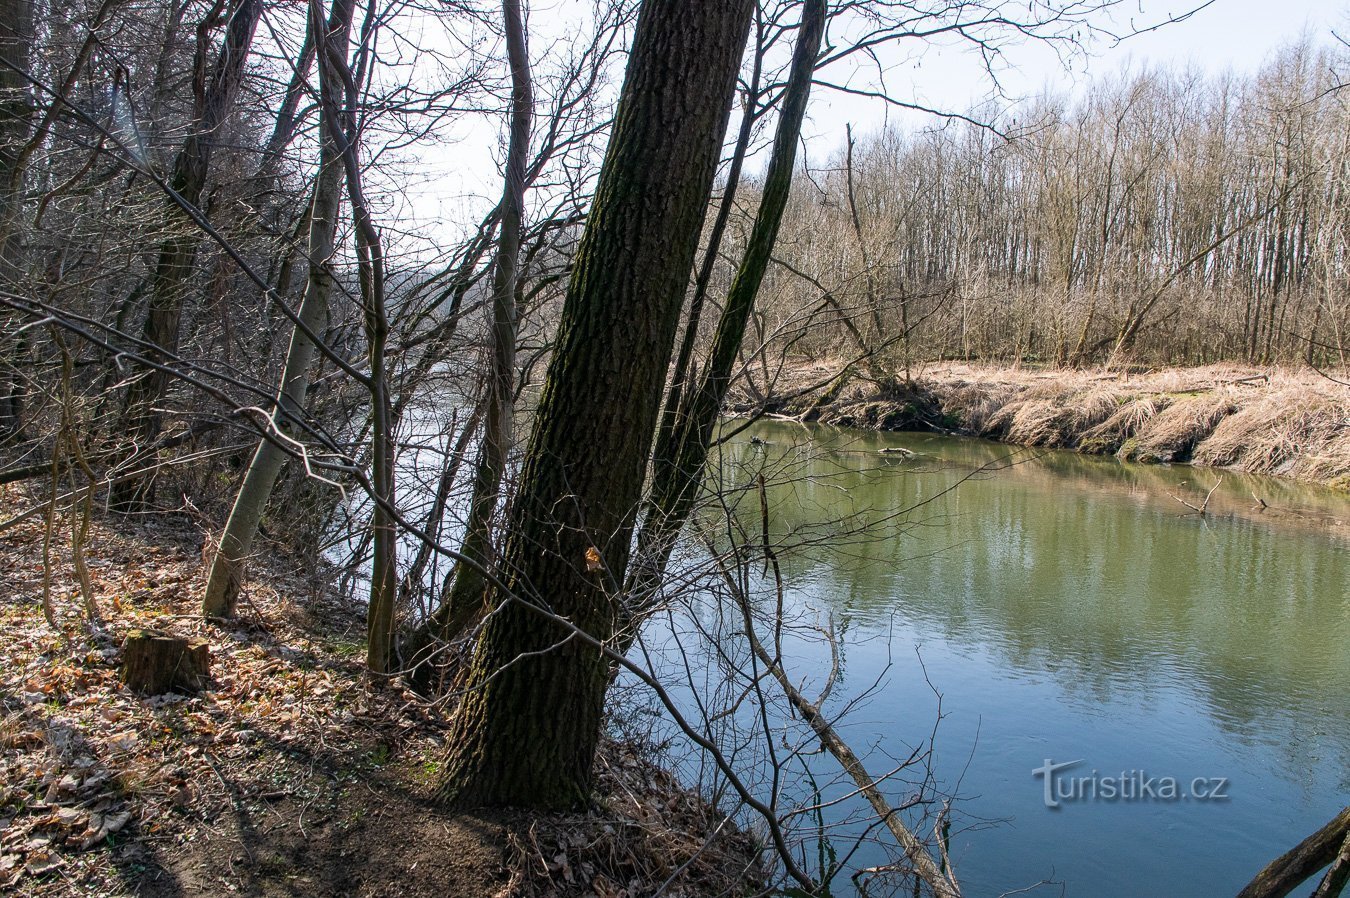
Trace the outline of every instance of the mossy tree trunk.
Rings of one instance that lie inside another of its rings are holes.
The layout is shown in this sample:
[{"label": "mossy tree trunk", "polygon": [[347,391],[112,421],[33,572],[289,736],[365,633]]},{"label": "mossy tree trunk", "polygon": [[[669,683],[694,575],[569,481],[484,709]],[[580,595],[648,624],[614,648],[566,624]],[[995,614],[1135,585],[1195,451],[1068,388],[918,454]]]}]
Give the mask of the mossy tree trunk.
[{"label": "mossy tree trunk", "polygon": [[678,397],[679,407],[666,412],[667,423],[654,450],[652,485],[638,544],[638,555],[627,594],[640,606],[661,581],[676,540],[697,499],[714,428],[732,378],[750,315],[769,264],[791,189],[797,147],[809,97],[814,69],[825,31],[827,0],[808,0],[803,5],[802,20],[757,218],[716,328],[712,352],[699,384]]},{"label": "mossy tree trunk", "polygon": [[[602,641],[611,639],[616,618],[616,589],[623,579],[667,368],[714,175],[753,8],[752,0],[646,0],[641,9],[621,99],[590,217],[577,255],[553,355],[508,523],[498,574],[511,593],[548,609]],[[587,800],[609,671],[603,655],[535,611],[498,593],[475,650],[461,707],[455,718],[440,789],[442,800],[460,806],[499,805],[563,809]]]}]

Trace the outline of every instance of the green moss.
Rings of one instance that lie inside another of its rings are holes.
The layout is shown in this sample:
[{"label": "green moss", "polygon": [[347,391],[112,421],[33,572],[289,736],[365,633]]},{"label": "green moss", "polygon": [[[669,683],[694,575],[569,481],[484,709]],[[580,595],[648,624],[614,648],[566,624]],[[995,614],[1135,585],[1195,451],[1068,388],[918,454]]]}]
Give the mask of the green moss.
[{"label": "green moss", "polygon": [[1103,436],[1087,437],[1079,443],[1077,447],[1080,452],[1087,454],[1101,455],[1115,453],[1119,447],[1117,443],[1113,438]]}]

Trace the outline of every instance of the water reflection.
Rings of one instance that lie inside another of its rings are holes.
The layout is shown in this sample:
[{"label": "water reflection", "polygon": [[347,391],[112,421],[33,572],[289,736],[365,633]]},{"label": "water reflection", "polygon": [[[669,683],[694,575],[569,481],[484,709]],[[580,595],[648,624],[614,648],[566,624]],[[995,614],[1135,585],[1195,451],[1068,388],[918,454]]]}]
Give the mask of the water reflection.
[{"label": "water reflection", "polygon": [[[865,435],[765,423],[723,445],[719,476],[729,486],[747,487],[765,475],[775,539],[815,546],[783,559],[793,605],[832,613],[842,632],[848,669],[862,683],[892,661],[895,641],[919,644],[958,721],[947,735],[964,762],[976,720],[983,733],[967,782],[984,796],[974,806],[981,816],[1017,818],[1017,832],[969,841],[966,858],[976,879],[1002,888],[1040,878],[1049,866],[1076,886],[1068,894],[1219,894],[1334,814],[1350,792],[1350,505],[1344,497],[1291,482],[1184,468],[1144,467],[1062,453],[1023,453],[977,441],[915,435]],[[1210,806],[1079,812],[1071,837],[1039,807],[1025,766],[1051,751],[1124,767],[1149,763],[1234,776],[1238,797],[1220,813]],[[912,667],[899,666],[872,711],[881,720],[902,720],[921,702]],[[1138,863],[1140,851],[1162,852],[1142,865],[1133,886],[1105,886],[1100,879],[1117,863]],[[749,490],[734,508],[748,530],[758,528],[758,498]],[[1202,518],[1173,496],[1199,506],[1222,476]],[[1228,833],[1225,848],[1210,845],[1215,830]],[[1157,871],[1161,893],[1142,886]],[[1088,855],[1103,845],[1115,845],[1109,857]]]}]

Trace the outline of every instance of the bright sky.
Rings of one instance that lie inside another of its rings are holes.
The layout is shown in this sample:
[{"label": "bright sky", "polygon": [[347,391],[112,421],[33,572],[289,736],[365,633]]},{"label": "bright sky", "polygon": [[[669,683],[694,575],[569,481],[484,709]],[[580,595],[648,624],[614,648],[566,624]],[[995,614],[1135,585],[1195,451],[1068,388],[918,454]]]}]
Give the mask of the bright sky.
[{"label": "bright sky", "polygon": [[[1129,65],[1153,64],[1180,67],[1195,65],[1213,73],[1228,69],[1241,73],[1255,70],[1282,46],[1297,40],[1305,31],[1316,39],[1329,39],[1332,29],[1350,38],[1350,4],[1331,0],[1218,0],[1184,20],[1113,44],[1102,38],[1089,46],[1089,54],[1064,61],[1044,45],[1032,42],[1007,50],[1006,67],[998,73],[1004,95],[1016,99],[1033,95],[1048,87],[1067,93],[1090,80]],[[892,92],[928,107],[963,113],[995,90],[979,59],[969,52],[939,47],[912,61],[900,61],[887,77]],[[879,103],[822,90],[813,97],[811,120],[814,132],[831,145],[839,143],[845,122],[854,124],[856,130],[872,130],[897,114]],[[1128,0],[1104,27],[1121,35],[1183,14],[1204,0]],[[923,119],[908,117],[905,121],[920,124]]]},{"label": "bright sky", "polygon": [[[999,74],[1004,95],[1017,100],[1047,89],[1068,92],[1092,79],[1131,65],[1198,66],[1213,73],[1229,68],[1239,73],[1254,71],[1281,47],[1299,39],[1305,32],[1318,42],[1330,42],[1333,29],[1350,39],[1350,0],[1218,0],[1186,19],[1113,45],[1103,38],[1088,46],[1089,54],[1064,61],[1037,41],[1009,48]],[[454,232],[478,217],[499,189],[493,159],[499,136],[489,133],[464,134],[454,147],[432,147],[419,165],[419,184],[408,184],[410,207],[403,212],[404,222],[425,233],[437,224]],[[887,60],[887,86],[893,95],[946,111],[965,112],[995,90],[976,55],[937,45],[914,57],[897,53]],[[806,132],[810,162],[820,164],[843,144],[845,125],[852,124],[857,133],[875,132],[889,121],[922,126],[933,119],[894,111],[883,103],[818,88],[813,96]],[[1183,14],[1204,0],[1126,0],[1102,26],[1120,35]],[[531,5],[532,46],[543,35],[563,29],[589,5],[583,0],[536,0]],[[840,81],[849,77],[846,66],[827,71],[827,80]],[[874,70],[856,74],[858,87],[874,84]]]}]

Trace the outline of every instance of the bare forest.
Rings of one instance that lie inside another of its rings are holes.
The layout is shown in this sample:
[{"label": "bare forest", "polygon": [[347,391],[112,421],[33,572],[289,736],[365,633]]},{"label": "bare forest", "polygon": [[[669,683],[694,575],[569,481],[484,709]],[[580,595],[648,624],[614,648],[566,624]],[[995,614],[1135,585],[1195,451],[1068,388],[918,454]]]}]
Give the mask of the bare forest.
[{"label": "bare forest", "polygon": [[[988,83],[1021,44],[1047,45],[1070,59],[1127,36],[1109,2],[972,0],[586,0],[548,8],[521,0],[157,0],[0,0],[0,667],[0,888],[35,894],[274,894],[524,895],[773,894],[962,894],[949,852],[954,806],[930,770],[934,720],[905,720],[914,753],[877,759],[847,741],[827,704],[843,669],[829,624],[784,616],[789,557],[893,525],[843,516],[818,530],[780,532],[770,492],[803,476],[790,466],[737,470],[723,465],[729,414],[811,419],[861,385],[909,402],[938,363],[1117,373],[1220,364],[1327,371],[1331,391],[1350,346],[1350,102],[1345,48],[1329,34],[1278,50],[1255,73],[1210,75],[1143,65],[968,109],[926,109],[884,76],[886,54],[965,53]],[[816,97],[832,92],[872,98],[878,115],[804,144]],[[664,718],[700,774],[677,782],[631,696]],[[1026,443],[972,400],[923,421]],[[644,634],[679,615],[695,624],[671,671]],[[819,754],[856,809],[835,824],[815,778]],[[795,638],[826,652],[828,670],[804,677],[783,647]],[[1326,442],[1344,441],[1340,393],[1317,407]],[[1340,462],[1279,469],[1286,457],[1250,469],[1335,480]],[[1085,430],[1140,400],[1123,384]],[[1211,4],[1137,21],[1130,28],[1168,27]],[[864,843],[890,860],[864,867],[852,857]]]},{"label": "bare forest", "polygon": [[[810,356],[881,347],[891,363],[956,360],[1080,367],[1109,365],[1191,366],[1223,362],[1343,367],[1350,308],[1346,304],[1346,143],[1350,119],[1341,79],[1344,53],[1309,42],[1280,49],[1252,76],[1137,67],[1098,77],[1069,94],[1055,90],[1019,103],[991,104],[945,122],[868,132],[799,175],[762,303],[765,329]],[[802,312],[823,301],[840,323],[808,330]]]}]

